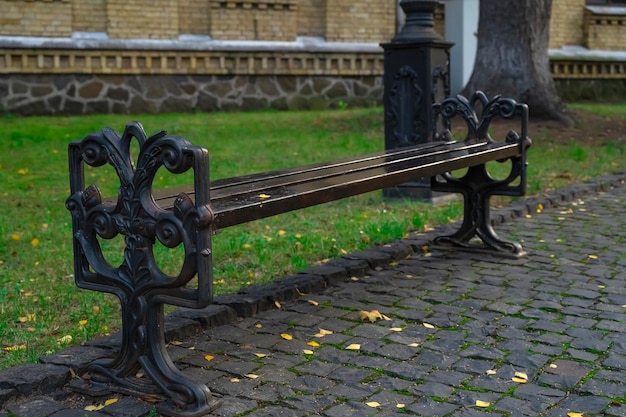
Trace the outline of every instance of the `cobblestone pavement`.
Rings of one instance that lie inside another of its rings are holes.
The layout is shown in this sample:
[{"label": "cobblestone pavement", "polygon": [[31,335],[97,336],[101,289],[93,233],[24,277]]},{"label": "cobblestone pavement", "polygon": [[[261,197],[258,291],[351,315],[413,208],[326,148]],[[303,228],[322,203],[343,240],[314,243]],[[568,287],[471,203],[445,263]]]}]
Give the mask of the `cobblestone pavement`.
[{"label": "cobblestone pavement", "polygon": [[[522,242],[529,255],[527,259],[514,260],[456,251],[442,251],[426,246],[433,234],[415,235],[391,245],[356,253],[264,287],[255,287],[242,294],[222,297],[205,312],[183,311],[170,318],[169,352],[179,368],[194,379],[203,382],[224,401],[215,416],[458,416],[626,416],[626,230],[625,226],[626,186],[609,187],[606,183],[623,184],[624,174],[601,180],[606,191],[597,192],[601,182],[571,188],[551,196],[522,201],[494,214],[517,219],[497,225],[499,234]],[[68,377],[68,365],[79,368],[114,345],[115,338],[72,349],[45,359],[43,363],[0,372],[0,400],[6,400],[1,416],[155,416],[154,404],[130,397],[117,396],[118,401],[91,413],[83,407],[103,403],[108,397],[92,399],[69,393],[63,386]],[[198,334],[192,323],[200,323],[206,329]],[[28,394],[15,399],[16,391]]]}]

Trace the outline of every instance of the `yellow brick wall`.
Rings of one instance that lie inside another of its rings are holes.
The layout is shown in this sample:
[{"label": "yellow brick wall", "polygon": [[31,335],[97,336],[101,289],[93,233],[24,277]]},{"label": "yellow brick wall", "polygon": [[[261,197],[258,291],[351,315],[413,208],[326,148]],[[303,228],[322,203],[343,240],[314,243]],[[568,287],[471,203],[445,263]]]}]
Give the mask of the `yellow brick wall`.
[{"label": "yellow brick wall", "polygon": [[255,40],[278,41],[292,41],[296,39],[297,15],[297,0],[211,0],[210,21],[211,36],[215,39],[222,40]]},{"label": "yellow brick wall", "polygon": [[73,25],[73,31],[82,32],[106,32],[107,28],[107,23],[106,0],[74,0],[72,3],[72,11],[73,17],[72,21]]},{"label": "yellow brick wall", "polygon": [[550,34],[549,48],[558,49],[567,45],[583,45],[583,23],[585,0],[553,0],[551,13]]},{"label": "yellow brick wall", "polygon": [[0,35],[27,36],[66,37],[72,35],[72,6],[69,0],[26,1],[4,0],[0,0]]},{"label": "yellow brick wall", "polygon": [[326,0],[299,0],[298,4],[297,19],[297,34],[300,36],[308,36],[325,37],[325,22],[327,2]]},{"label": "yellow brick wall", "polygon": [[178,8],[179,10],[179,28],[180,34],[210,35],[209,26],[209,15],[210,9],[209,4],[209,0],[198,1],[196,0],[180,0]]},{"label": "yellow brick wall", "polygon": [[376,0],[337,0],[329,4],[326,11],[326,40],[330,42],[373,42],[377,43],[390,40],[395,35],[396,13],[396,8],[392,2]]},{"label": "yellow brick wall", "polygon": [[585,37],[584,41],[586,46],[590,49],[609,50],[622,50],[626,49],[626,15],[593,14],[590,10],[585,10]]},{"label": "yellow brick wall", "polygon": [[107,10],[107,31],[110,38],[120,38],[175,39],[179,36],[178,0],[107,0],[106,4]]}]

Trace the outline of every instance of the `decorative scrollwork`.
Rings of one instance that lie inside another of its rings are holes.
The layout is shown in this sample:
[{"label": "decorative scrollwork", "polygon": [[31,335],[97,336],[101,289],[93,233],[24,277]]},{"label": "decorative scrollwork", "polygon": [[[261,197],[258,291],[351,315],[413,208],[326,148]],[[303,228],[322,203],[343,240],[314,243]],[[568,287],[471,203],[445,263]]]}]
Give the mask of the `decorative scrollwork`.
[{"label": "decorative scrollwork", "polygon": [[[501,98],[498,94],[490,99],[481,91],[478,91],[469,99],[460,95],[453,98],[449,98],[438,104],[433,105],[434,112],[436,118],[452,119],[456,116],[460,116],[464,121],[467,127],[467,133],[464,140],[486,140],[490,142],[494,142],[489,133],[489,128],[492,121],[497,118],[511,119],[512,118],[519,118],[527,121],[527,107],[523,104],[518,103],[514,100],[509,98]],[[521,126],[522,130],[521,137],[525,138],[527,134],[527,122],[522,121]]]},{"label": "decorative scrollwork", "polygon": [[[148,138],[139,122],[132,122],[127,125],[122,135],[108,128],[69,145],[71,194],[66,204],[73,218],[76,283],[79,287],[116,294],[122,304],[122,345],[118,356],[111,361],[98,361],[91,365],[92,379],[76,384],[80,390],[90,392],[92,384],[99,382],[111,390],[139,393],[159,393],[169,398],[170,403],[163,406],[163,415],[206,415],[213,407],[210,391],[203,385],[190,380],[174,367],[163,345],[163,303],[196,308],[207,306],[211,299],[211,284],[210,229],[213,218],[208,199],[208,185],[208,158],[205,150],[194,146],[180,137],[168,136],[162,131]],[[178,195],[172,211],[158,207],[152,195],[152,184],[157,171],[162,167],[175,174],[193,169],[196,181],[195,201],[185,194]],[[107,164],[113,167],[120,180],[117,202],[106,202],[95,184],[85,187],[83,168],[84,164],[97,167]],[[157,239],[168,248],[183,246],[185,254],[179,273],[173,277],[162,271],[156,263],[153,247]],[[110,265],[105,258],[97,238],[110,239],[121,234],[125,243],[123,262],[118,266]],[[131,379],[139,367],[143,367],[154,383],[151,387]],[[136,164],[131,160],[130,144],[134,139],[140,144]],[[197,288],[190,288],[186,285],[197,275]]]},{"label": "decorative scrollwork", "polygon": [[419,135],[425,135],[423,122],[420,118],[420,114],[424,93],[419,81],[419,77],[416,71],[409,66],[406,65],[401,67],[393,77],[394,83],[388,95],[386,106],[387,110],[386,115],[387,120],[393,128],[393,136],[395,143],[395,147],[403,147],[419,143],[423,140]]}]

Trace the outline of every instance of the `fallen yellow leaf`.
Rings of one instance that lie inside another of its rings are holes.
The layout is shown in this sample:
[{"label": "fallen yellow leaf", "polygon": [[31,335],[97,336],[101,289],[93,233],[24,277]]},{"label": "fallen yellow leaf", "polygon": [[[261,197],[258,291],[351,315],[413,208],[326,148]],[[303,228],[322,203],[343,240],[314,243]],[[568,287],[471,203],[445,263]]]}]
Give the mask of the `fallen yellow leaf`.
[{"label": "fallen yellow leaf", "polygon": [[279,309],[281,308],[281,304],[277,301],[274,302],[274,303],[277,308]]},{"label": "fallen yellow leaf", "polygon": [[283,339],[287,340],[291,340],[293,339],[293,335],[292,337],[291,335],[286,333],[282,333],[281,336]]},{"label": "fallen yellow leaf", "polygon": [[115,403],[119,400],[115,398],[111,398],[113,399],[109,399],[105,401],[104,405],[107,406]]},{"label": "fallen yellow leaf", "polygon": [[312,300],[308,300],[308,303],[314,305],[314,306],[318,306],[320,304],[316,301]]},{"label": "fallen yellow leaf", "polygon": [[264,194],[263,193],[259,195],[260,200],[261,199],[265,199],[270,198],[270,195]]},{"label": "fallen yellow leaf", "polygon": [[480,400],[476,400],[476,406],[485,408],[490,406],[490,402],[488,402]]},{"label": "fallen yellow leaf", "polygon": [[549,367],[554,369],[558,367],[557,366],[556,364],[550,364]]},{"label": "fallen yellow leaf", "polygon": [[327,330],[320,328],[319,327],[319,332],[314,336],[320,338],[333,333],[332,331]]},{"label": "fallen yellow leaf", "polygon": [[313,347],[317,347],[321,345],[320,344],[314,341],[310,341],[306,344]]},{"label": "fallen yellow leaf", "polygon": [[574,412],[570,412],[566,415],[569,417],[584,417],[584,414],[582,413]]},{"label": "fallen yellow leaf", "polygon": [[346,347],[347,350],[360,350],[360,344],[351,344]]},{"label": "fallen yellow leaf", "polygon": [[419,347],[419,343],[412,343],[407,346],[414,347]]},{"label": "fallen yellow leaf", "polygon": [[248,378],[253,379],[257,379],[259,376],[255,374],[246,374],[245,376]]},{"label": "fallen yellow leaf", "polygon": [[497,371],[493,369],[489,370],[487,370],[486,373],[488,375],[495,375]]},{"label": "fallen yellow leaf", "polygon": [[373,408],[380,407],[380,403],[373,401],[371,402],[367,402],[366,405],[368,405],[368,406]]},{"label": "fallen yellow leaf", "polygon": [[395,328],[390,328],[390,331],[398,332],[402,332],[403,329],[399,327],[393,327]]},{"label": "fallen yellow leaf", "polygon": [[430,329],[434,329],[436,327],[433,325],[425,322],[424,321],[423,326]]},{"label": "fallen yellow leaf", "polygon": [[395,406],[400,409],[401,409],[405,408],[405,404],[399,403]]},{"label": "fallen yellow leaf", "polygon": [[182,345],[183,343],[183,342],[175,340],[176,341],[171,341],[170,344],[177,346]]},{"label": "fallen yellow leaf", "polygon": [[528,380],[523,378],[513,377],[512,380],[514,382],[521,383],[519,384],[524,384],[528,382]]},{"label": "fallen yellow leaf", "polygon": [[259,353],[255,353],[255,357],[256,356],[260,358],[263,358],[267,356],[267,354]]},{"label": "fallen yellow leaf", "polygon": [[210,361],[214,359],[214,356],[209,354],[208,354],[204,356],[205,360]]},{"label": "fallen yellow leaf", "polygon": [[230,379],[230,382],[235,383],[241,382],[240,381],[240,379],[234,377]]},{"label": "fallen yellow leaf", "polygon": [[84,410],[89,411],[98,411],[104,408],[104,405],[90,405],[85,407]]},{"label": "fallen yellow leaf", "polygon": [[311,350],[305,349],[303,351],[304,354],[311,355],[315,353]]}]

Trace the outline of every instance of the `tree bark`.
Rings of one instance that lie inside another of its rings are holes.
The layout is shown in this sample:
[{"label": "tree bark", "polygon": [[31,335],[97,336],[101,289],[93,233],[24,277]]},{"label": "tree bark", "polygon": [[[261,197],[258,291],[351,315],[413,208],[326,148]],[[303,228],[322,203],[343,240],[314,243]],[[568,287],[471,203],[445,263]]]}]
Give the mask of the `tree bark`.
[{"label": "tree bark", "polygon": [[497,94],[515,99],[528,104],[531,117],[553,120],[557,120],[569,126],[573,124],[574,118],[559,98],[550,72],[548,50],[552,0],[481,0],[477,44],[477,51],[473,72],[462,94],[470,96],[477,90],[482,90],[490,97]]}]

